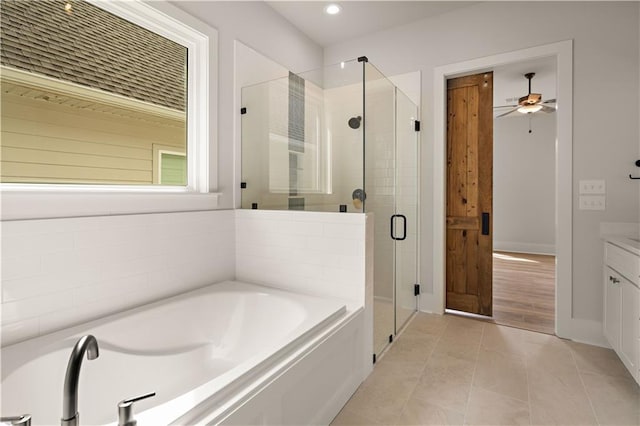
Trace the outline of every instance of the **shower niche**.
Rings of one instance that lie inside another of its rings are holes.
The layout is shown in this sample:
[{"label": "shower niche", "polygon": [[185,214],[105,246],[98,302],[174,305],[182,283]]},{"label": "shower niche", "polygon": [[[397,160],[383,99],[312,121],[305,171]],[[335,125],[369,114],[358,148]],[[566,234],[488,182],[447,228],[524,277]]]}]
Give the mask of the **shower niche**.
[{"label": "shower niche", "polygon": [[353,213],[373,213],[374,227],[374,354],[379,355],[417,308],[414,287],[417,282],[418,220],[418,107],[371,63],[363,57],[324,68],[243,87],[241,91],[242,112],[241,119],[242,142],[241,207],[245,209],[296,210]]}]

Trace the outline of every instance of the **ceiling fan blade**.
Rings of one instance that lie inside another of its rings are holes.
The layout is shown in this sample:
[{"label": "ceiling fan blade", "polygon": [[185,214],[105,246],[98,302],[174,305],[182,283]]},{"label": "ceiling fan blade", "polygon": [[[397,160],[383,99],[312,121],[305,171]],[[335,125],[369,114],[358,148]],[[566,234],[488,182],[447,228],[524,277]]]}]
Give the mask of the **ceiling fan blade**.
[{"label": "ceiling fan blade", "polygon": [[515,105],[516,104],[512,105],[503,105],[495,106],[492,108],[496,109],[505,108],[510,108],[519,107],[519,105]]},{"label": "ceiling fan blade", "polygon": [[556,109],[555,107],[542,104],[541,103],[542,109],[540,110],[547,113],[551,113],[556,111]]},{"label": "ceiling fan blade", "polygon": [[542,102],[543,104],[552,103],[556,103],[557,101],[557,99],[553,98],[555,99],[552,99],[546,100]]},{"label": "ceiling fan blade", "polygon": [[519,107],[518,107],[497,116],[494,118],[500,118],[510,114],[517,111]]}]

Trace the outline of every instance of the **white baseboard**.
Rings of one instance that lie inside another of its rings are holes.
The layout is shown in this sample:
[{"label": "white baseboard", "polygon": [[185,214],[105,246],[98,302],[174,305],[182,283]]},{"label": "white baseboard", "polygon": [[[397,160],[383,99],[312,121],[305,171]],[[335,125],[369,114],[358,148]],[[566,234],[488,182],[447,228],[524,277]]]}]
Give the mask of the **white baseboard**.
[{"label": "white baseboard", "polygon": [[437,314],[444,314],[444,310],[441,309],[443,305],[442,301],[437,300],[437,296],[433,293],[421,293],[419,296],[418,311],[426,313]]},{"label": "white baseboard", "polygon": [[571,318],[564,321],[559,322],[556,327],[556,334],[560,337],[581,343],[585,343],[602,347],[611,348],[603,334],[603,325],[601,321]]},{"label": "white baseboard", "polygon": [[555,249],[555,245],[551,244],[542,244],[522,242],[504,241],[493,241],[493,249],[496,251],[502,251],[522,253],[541,254],[551,255],[555,255],[556,251]]}]

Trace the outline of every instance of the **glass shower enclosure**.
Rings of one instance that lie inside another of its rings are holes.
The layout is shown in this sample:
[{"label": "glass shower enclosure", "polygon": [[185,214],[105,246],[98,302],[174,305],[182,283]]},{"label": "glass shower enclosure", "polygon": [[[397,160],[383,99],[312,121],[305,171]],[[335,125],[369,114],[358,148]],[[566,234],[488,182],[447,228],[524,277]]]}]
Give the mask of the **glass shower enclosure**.
[{"label": "glass shower enclosure", "polygon": [[372,64],[363,57],[324,68],[269,81],[242,88],[242,209],[297,210],[354,213],[372,212],[374,220],[374,354],[379,354],[416,309],[414,286],[417,282],[418,220],[418,159],[417,106]]}]

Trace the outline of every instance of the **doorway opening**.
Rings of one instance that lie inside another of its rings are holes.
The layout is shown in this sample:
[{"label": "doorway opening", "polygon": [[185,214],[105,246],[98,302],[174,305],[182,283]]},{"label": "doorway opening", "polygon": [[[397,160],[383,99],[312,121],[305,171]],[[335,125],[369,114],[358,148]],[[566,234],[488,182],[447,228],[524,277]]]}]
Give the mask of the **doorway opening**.
[{"label": "doorway opening", "polygon": [[556,113],[555,165],[552,172],[555,177],[554,197],[555,201],[555,243],[556,267],[554,283],[555,291],[555,334],[561,337],[573,335],[579,325],[572,317],[572,293],[571,289],[572,263],[572,199],[562,194],[571,194],[572,184],[572,128],[572,41],[565,41],[437,67],[434,71],[434,134],[433,245],[433,294],[423,298],[421,302],[421,310],[444,313],[446,304],[446,211],[447,157],[446,153],[447,117],[447,80],[458,76],[491,71],[497,67],[524,61],[552,57],[556,60],[557,68],[556,80],[557,96],[560,103]]},{"label": "doorway opening", "polygon": [[[550,334],[555,332],[555,234],[555,178],[556,104],[556,57],[546,57],[494,67],[493,176],[493,320],[497,323]],[[524,113],[521,104],[525,104]]]},{"label": "doorway opening", "polygon": [[[499,324],[552,334],[555,329],[555,177],[554,173],[556,129],[556,67],[554,56],[504,65],[482,73],[447,79],[447,167],[446,308],[452,313],[475,314]],[[530,80],[537,76],[533,92]]]},{"label": "doorway opening", "polygon": [[550,334],[554,334],[555,326],[555,255],[512,252],[494,251],[493,256],[493,307],[493,322],[504,325]]}]

